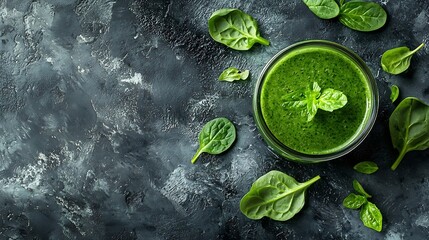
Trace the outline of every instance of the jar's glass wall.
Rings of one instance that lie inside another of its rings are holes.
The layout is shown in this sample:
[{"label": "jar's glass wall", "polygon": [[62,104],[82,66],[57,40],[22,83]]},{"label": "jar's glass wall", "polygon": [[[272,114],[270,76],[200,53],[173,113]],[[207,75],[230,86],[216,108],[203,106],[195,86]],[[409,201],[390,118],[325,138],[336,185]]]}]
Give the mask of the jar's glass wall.
[{"label": "jar's glass wall", "polygon": [[[259,131],[270,148],[280,155],[290,160],[309,163],[331,160],[347,154],[355,148],[366,138],[375,122],[377,114],[379,102],[378,90],[374,79],[370,71],[362,59],[356,54],[347,48],[339,44],[323,40],[310,40],[294,44],[284,49],[275,55],[266,65],[260,75],[255,87],[253,99],[253,106],[254,118]],[[370,98],[367,117],[364,119],[363,126],[356,135],[353,140],[341,149],[335,152],[329,154],[315,155],[304,154],[288,147],[278,140],[271,132],[264,119],[261,108],[261,91],[267,74],[274,65],[287,54],[297,49],[304,48],[307,47],[323,47],[335,50],[348,57],[361,71],[365,76],[370,93]]]}]

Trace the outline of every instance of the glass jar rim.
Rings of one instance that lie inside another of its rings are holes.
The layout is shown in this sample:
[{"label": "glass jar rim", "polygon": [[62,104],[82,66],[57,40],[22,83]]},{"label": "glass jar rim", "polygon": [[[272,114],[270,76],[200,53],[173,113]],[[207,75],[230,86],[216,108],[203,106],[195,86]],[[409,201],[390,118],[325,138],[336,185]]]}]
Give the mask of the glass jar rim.
[{"label": "glass jar rim", "polygon": [[[333,160],[345,155],[355,149],[367,136],[371,130],[375,122],[377,116],[379,104],[379,94],[375,79],[366,64],[356,53],[342,45],[337,43],[325,40],[305,40],[293,44],[281,50],[270,59],[264,67],[255,85],[253,100],[253,113],[256,125],[260,133],[269,146],[274,152],[287,159],[300,162],[311,163]],[[336,50],[351,59],[364,75],[371,95],[371,99],[369,109],[367,114],[369,116],[361,130],[347,145],[335,152],[326,154],[312,155],[299,152],[288,147],[277,139],[271,132],[264,120],[262,113],[260,101],[261,91],[265,78],[270,69],[282,58],[289,53],[299,48],[307,47],[308,46],[320,46]]]}]

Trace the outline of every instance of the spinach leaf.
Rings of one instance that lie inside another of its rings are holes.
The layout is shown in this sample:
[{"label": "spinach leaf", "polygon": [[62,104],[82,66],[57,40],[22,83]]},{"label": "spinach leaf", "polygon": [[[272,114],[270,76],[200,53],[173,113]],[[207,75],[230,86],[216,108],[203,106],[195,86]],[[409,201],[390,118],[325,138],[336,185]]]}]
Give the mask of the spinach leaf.
[{"label": "spinach leaf", "polygon": [[382,230],[382,215],[380,211],[375,204],[374,204],[370,202],[366,202],[362,207],[360,213],[360,218],[364,225],[369,228],[373,229],[379,232]]},{"label": "spinach leaf", "polygon": [[372,196],[367,193],[363,188],[361,184],[356,180],[353,180],[353,186],[354,190],[360,194],[361,194],[367,198],[371,198]]},{"label": "spinach leaf", "polygon": [[364,196],[352,193],[346,197],[343,201],[343,206],[350,209],[357,209],[367,202],[367,198]]},{"label": "spinach leaf", "polygon": [[248,193],[240,200],[240,211],[246,216],[251,219],[260,219],[265,216],[278,221],[285,221],[291,218],[302,209],[305,203],[305,193],[307,188],[321,177],[317,176],[303,183],[299,183],[293,178],[279,171],[271,171],[262,176],[253,183]]},{"label": "spinach leaf", "polygon": [[351,1],[353,2],[348,2],[341,5],[339,17],[339,21],[346,26],[352,29],[359,31],[367,32],[376,30],[380,28],[385,24],[387,19],[387,15],[385,11],[379,4],[371,2]]},{"label": "spinach leaf", "polygon": [[407,47],[400,47],[391,49],[386,51],[382,56],[381,61],[381,65],[384,71],[394,75],[399,74],[405,71],[409,68],[412,56],[419,50],[424,47],[424,43],[422,43],[422,44],[412,51]]},{"label": "spinach leaf", "polygon": [[390,98],[392,102],[392,103],[396,101],[399,96],[400,91],[399,90],[398,86],[396,85],[392,85],[391,88],[391,93]]},{"label": "spinach leaf", "polygon": [[339,13],[339,7],[336,1],[334,0],[303,0],[303,1],[314,14],[320,18],[325,19],[331,19],[336,17]]},{"label": "spinach leaf", "polygon": [[282,98],[283,101],[282,106],[283,107],[287,109],[300,109],[306,107],[307,105],[306,94],[305,96],[304,91],[300,91],[298,92],[294,92],[284,95]]},{"label": "spinach leaf", "polygon": [[347,97],[340,91],[329,88],[323,91],[319,99],[318,100],[317,107],[322,110],[331,112],[335,110],[339,109],[346,105],[347,101]]},{"label": "spinach leaf", "polygon": [[320,93],[321,89],[317,83],[315,82],[314,81],[312,88],[308,88],[305,93],[306,98],[307,102],[307,120],[308,122],[312,121],[317,112],[318,107],[317,100],[321,94]]},{"label": "spinach leaf", "polygon": [[209,33],[214,40],[236,50],[247,50],[251,48],[255,43],[259,43],[265,45],[269,45],[269,41],[261,37],[258,29],[258,25],[255,19],[249,15],[245,13],[238,9],[221,9],[214,12],[209,19],[208,22]]},{"label": "spinach leaf", "polygon": [[403,100],[395,109],[389,119],[389,126],[391,138],[393,145],[400,153],[397,159],[391,167],[392,170],[395,170],[402,160],[406,153],[415,150],[425,150],[429,148],[429,106],[417,98],[409,97]]},{"label": "spinach leaf", "polygon": [[365,162],[361,162],[355,165],[354,168],[355,170],[361,173],[367,174],[371,174],[376,172],[378,169],[378,167],[376,163],[371,161],[363,161]]},{"label": "spinach leaf", "polygon": [[347,102],[347,97],[340,91],[329,88],[326,89],[321,92],[321,89],[317,82],[314,82],[312,86],[311,84],[304,92],[300,91],[290,93],[283,96],[282,99],[283,101],[282,106],[287,109],[294,109],[303,111],[307,118],[307,123],[313,120],[316,114],[318,109],[331,112],[335,110],[339,109],[345,106]]},{"label": "spinach leaf", "polygon": [[353,209],[357,209],[361,208],[360,213],[360,218],[364,225],[369,228],[373,229],[380,232],[382,229],[382,215],[379,209],[373,203],[369,202],[367,198],[372,197],[367,193],[366,193],[362,186],[361,186],[357,180],[353,180],[353,186],[356,191],[363,195],[359,195],[352,193],[346,197],[343,201],[343,206],[347,208]]},{"label": "spinach leaf", "polygon": [[232,82],[236,80],[245,80],[248,78],[249,74],[249,70],[240,71],[240,70],[234,67],[230,67],[223,71],[219,77],[220,82],[221,81],[225,81]]},{"label": "spinach leaf", "polygon": [[203,128],[199,134],[199,143],[200,145],[197,151],[191,161],[192,163],[196,162],[200,154],[204,152],[211,154],[219,154],[227,150],[232,145],[236,138],[236,131],[234,126],[232,122],[225,118],[216,118],[206,123]]}]

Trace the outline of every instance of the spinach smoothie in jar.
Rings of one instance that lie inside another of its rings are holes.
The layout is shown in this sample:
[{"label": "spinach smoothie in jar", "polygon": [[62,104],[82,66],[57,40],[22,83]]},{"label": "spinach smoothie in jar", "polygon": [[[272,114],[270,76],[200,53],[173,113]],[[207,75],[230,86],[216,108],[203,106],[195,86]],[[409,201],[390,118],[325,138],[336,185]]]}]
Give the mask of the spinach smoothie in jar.
[{"label": "spinach smoothie in jar", "polygon": [[257,83],[254,99],[254,111],[256,123],[262,135],[272,149],[288,159],[305,162],[316,162],[334,159],[351,151],[366,137],[375,121],[378,105],[378,93],[375,81],[365,64],[358,56],[343,46],[331,42],[319,40],[313,40],[298,43],[291,46],[278,53],[265,67]]}]

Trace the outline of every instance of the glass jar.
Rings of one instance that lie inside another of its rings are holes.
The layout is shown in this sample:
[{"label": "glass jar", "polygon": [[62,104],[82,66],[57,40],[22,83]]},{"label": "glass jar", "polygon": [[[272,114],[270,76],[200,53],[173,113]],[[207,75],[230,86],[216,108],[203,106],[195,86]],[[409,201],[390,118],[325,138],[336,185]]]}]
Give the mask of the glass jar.
[{"label": "glass jar", "polygon": [[[379,94],[376,82],[367,66],[359,56],[347,48],[343,46],[333,42],[322,40],[309,40],[296,43],[282,50],[278,53],[266,64],[261,73],[255,87],[253,99],[253,109],[256,125],[260,133],[271,149],[286,159],[306,163],[314,163],[336,159],[348,153],[354,149],[367,137],[375,122],[378,110],[379,102]],[[267,75],[272,69],[281,59],[286,58],[290,54],[302,49],[315,48],[329,49],[348,59],[355,66],[359,69],[361,76],[363,75],[367,85],[366,86],[369,91],[366,101],[367,101],[365,115],[360,126],[352,137],[339,148],[332,152],[327,153],[315,154],[304,153],[293,149],[287,146],[287,143],[281,142],[269,128],[263,114],[261,106],[261,94]]]}]

